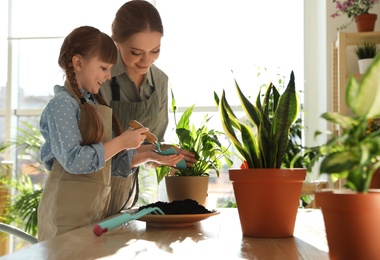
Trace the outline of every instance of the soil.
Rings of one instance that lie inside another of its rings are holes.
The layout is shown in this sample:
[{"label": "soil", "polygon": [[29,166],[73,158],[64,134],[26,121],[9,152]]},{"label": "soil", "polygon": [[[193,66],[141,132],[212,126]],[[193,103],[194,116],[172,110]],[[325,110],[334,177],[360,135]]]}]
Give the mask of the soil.
[{"label": "soil", "polygon": [[210,211],[203,206],[197,203],[199,202],[196,201],[191,199],[188,199],[184,200],[180,200],[169,202],[164,202],[160,201],[142,206],[138,208],[138,212],[139,211],[146,208],[153,207],[157,207],[161,209],[166,215],[183,214],[201,214],[212,213],[212,211]]}]

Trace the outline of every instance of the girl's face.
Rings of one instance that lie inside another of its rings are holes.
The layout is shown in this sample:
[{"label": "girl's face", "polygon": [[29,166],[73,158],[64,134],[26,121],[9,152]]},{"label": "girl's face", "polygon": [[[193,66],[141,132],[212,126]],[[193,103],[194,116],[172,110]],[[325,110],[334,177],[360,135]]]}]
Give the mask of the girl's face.
[{"label": "girl's face", "polygon": [[129,75],[144,75],[157,58],[159,57],[162,34],[158,32],[147,31],[134,34],[125,41],[121,43],[117,43],[125,68]]},{"label": "girl's face", "polygon": [[83,59],[81,56],[77,55],[73,59],[77,82],[80,88],[82,88],[89,92],[93,94],[97,94],[102,84],[107,80],[111,79],[111,74],[110,70],[113,64],[106,63],[101,61],[96,57],[89,59]]}]

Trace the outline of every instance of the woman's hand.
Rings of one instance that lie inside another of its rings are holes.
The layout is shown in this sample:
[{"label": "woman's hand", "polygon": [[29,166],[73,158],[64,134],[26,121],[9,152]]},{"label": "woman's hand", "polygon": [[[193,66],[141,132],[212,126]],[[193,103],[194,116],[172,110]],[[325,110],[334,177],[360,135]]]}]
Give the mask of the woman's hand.
[{"label": "woman's hand", "polygon": [[188,167],[193,167],[194,165],[197,161],[196,157],[195,159],[195,154],[187,150],[177,147],[173,145],[172,147],[178,152],[178,153],[183,155]]},{"label": "woman's hand", "polygon": [[181,153],[170,155],[162,155],[155,152],[153,152],[152,159],[151,161],[158,164],[159,165],[163,165],[171,167],[176,167],[176,164],[180,162],[184,157],[184,155],[180,154]]},{"label": "woman's hand", "polygon": [[149,163],[150,167],[154,167],[155,168],[161,165],[163,165],[171,167],[175,167],[175,165],[185,157],[181,154],[163,155],[151,150],[150,150],[143,152],[139,152],[133,156],[132,163],[132,167],[136,167],[144,163]]}]

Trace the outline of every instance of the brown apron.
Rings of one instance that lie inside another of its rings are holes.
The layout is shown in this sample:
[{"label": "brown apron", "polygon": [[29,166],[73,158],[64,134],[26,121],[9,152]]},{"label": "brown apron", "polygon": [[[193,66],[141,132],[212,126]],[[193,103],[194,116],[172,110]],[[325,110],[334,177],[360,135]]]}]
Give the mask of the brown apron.
[{"label": "brown apron", "polygon": [[[96,172],[88,174],[68,174],[56,159],[45,184],[43,195],[39,204],[38,213],[38,237],[39,241],[45,240],[67,232],[80,227],[96,222],[106,217],[117,213],[128,204],[127,202],[133,194],[135,182],[132,173],[128,178],[116,177],[111,177],[111,160],[107,161],[105,167]],[[109,107],[100,105],[93,105],[102,118],[105,132],[101,142],[106,142],[112,138],[112,111]],[[82,136],[86,134],[87,130],[90,125],[87,114],[69,85],[65,82],[65,87],[77,100],[81,107],[81,114],[79,126]]]},{"label": "brown apron", "polygon": [[[118,115],[118,119],[124,130],[128,129],[130,120],[136,120],[146,127],[149,127],[150,131],[154,133],[156,132],[156,126],[160,120],[157,115],[158,115],[158,109],[160,105],[160,100],[155,85],[154,80],[152,75],[153,92],[149,99],[143,101],[137,102],[121,101],[120,94],[120,87],[115,77],[112,78],[111,83],[111,87],[112,99],[110,105],[116,115]],[[159,137],[160,140],[164,137]]]}]

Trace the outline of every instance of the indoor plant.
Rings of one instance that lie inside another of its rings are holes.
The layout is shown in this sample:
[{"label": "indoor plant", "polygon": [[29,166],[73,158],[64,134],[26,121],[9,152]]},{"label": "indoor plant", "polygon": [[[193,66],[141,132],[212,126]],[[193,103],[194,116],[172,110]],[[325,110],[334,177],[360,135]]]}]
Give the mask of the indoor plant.
[{"label": "indoor plant", "polygon": [[339,127],[339,134],[335,133],[326,143],[320,147],[320,155],[322,159],[320,167],[320,173],[332,174],[333,180],[342,179],[345,183],[345,189],[321,191],[316,192],[316,204],[321,207],[324,218],[329,249],[331,259],[380,259],[380,252],[378,248],[380,237],[380,190],[369,189],[373,175],[380,165],[380,130],[376,128],[369,130],[369,122],[374,118],[380,117],[380,77],[380,56],[378,54],[359,82],[352,75],[346,87],[346,102],[351,114],[342,114],[334,112],[323,113],[323,118]]},{"label": "indoor plant", "polygon": [[[354,20],[357,22],[358,27],[358,31],[373,31],[375,22],[377,18],[377,14],[369,14],[369,10],[373,8],[375,4],[376,4],[380,1],[376,0],[344,0],[346,1],[333,0],[333,4],[335,2],[337,11],[330,16],[333,18],[346,14],[350,21],[344,24],[337,29],[342,30],[347,28]],[[366,26],[362,28],[358,23],[358,19],[362,18],[365,20],[369,20],[374,22],[368,27]]]},{"label": "indoor plant", "polygon": [[[284,92],[280,94],[278,90],[272,83],[268,85],[264,97],[259,93],[255,104],[251,103],[242,92],[235,79],[236,90],[241,101],[241,105],[250,121],[249,125],[244,123],[236,117],[227,101],[225,90],[220,97],[214,92],[214,98],[218,106],[222,123],[224,130],[243,160],[242,169],[230,169],[229,173],[233,186],[242,229],[243,235],[257,237],[287,237],[293,235],[295,220],[303,182],[306,176],[306,169],[288,169],[282,168],[282,162],[288,148],[290,128],[299,115],[299,105],[295,87],[293,71],[290,76],[290,80]],[[261,204],[265,208],[258,208]],[[281,215],[281,221],[277,220]]]},{"label": "indoor plant", "polygon": [[[15,191],[9,200],[9,204],[6,207],[4,216],[0,216],[0,221],[7,224],[11,224],[35,236],[37,233],[37,209],[42,193],[43,188],[41,183],[33,184],[29,175],[23,172],[23,168],[20,164],[17,168],[17,178],[11,178],[11,179],[4,177],[0,178],[0,183],[4,184]],[[46,174],[48,173],[38,158],[39,156],[39,151],[43,143],[43,138],[40,132],[37,128],[26,122],[22,122],[24,127],[18,128],[19,133],[16,139],[8,142],[2,143],[0,146],[0,153],[12,148],[16,148],[19,155],[28,155],[33,158],[31,166],[36,168],[33,170]]]},{"label": "indoor plant", "polygon": [[360,74],[364,74],[367,69],[377,54],[379,49],[375,43],[365,42],[363,44],[359,45],[356,46],[354,50],[356,55],[357,55],[358,59],[359,70]]},{"label": "indoor plant", "polygon": [[[195,105],[190,106],[182,115],[179,121],[176,120],[176,114],[177,108],[173,92],[171,89],[172,97],[172,104],[171,108],[173,112],[176,127],[175,130],[177,139],[175,142],[180,148],[193,152],[196,156],[197,162],[191,167],[184,169],[172,169],[167,166],[160,166],[156,168],[157,180],[159,184],[165,177],[166,188],[169,201],[178,200],[189,198],[196,200],[203,205],[207,196],[208,181],[210,171],[213,170],[218,177],[224,161],[229,166],[233,165],[229,157],[230,153],[227,147],[223,146],[219,139],[224,133],[213,129],[209,129],[207,125],[211,117],[206,114],[198,128],[190,120]],[[179,177],[189,177],[187,178],[177,178]]]}]

